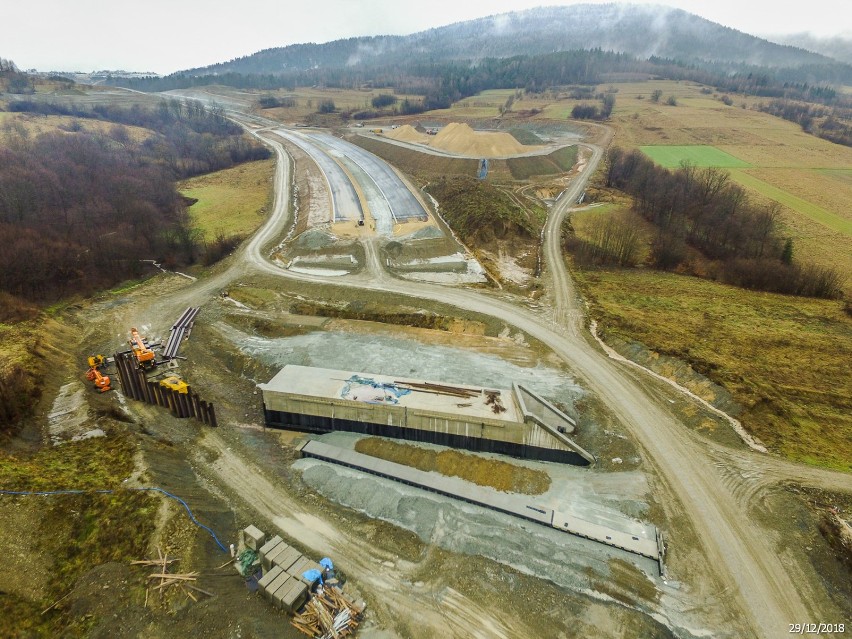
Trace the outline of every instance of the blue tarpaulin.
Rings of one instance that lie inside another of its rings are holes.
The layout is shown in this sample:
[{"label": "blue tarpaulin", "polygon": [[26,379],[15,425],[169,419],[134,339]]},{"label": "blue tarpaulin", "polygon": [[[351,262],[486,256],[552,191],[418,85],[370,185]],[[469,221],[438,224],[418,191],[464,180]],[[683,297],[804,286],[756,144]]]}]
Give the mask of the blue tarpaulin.
[{"label": "blue tarpaulin", "polygon": [[331,559],[326,557],[320,560],[319,563],[322,567],[330,571],[334,571],[334,567]]},{"label": "blue tarpaulin", "polygon": [[313,569],[304,572],[302,576],[308,581],[312,583],[318,580],[323,584],[322,575],[319,570]]}]

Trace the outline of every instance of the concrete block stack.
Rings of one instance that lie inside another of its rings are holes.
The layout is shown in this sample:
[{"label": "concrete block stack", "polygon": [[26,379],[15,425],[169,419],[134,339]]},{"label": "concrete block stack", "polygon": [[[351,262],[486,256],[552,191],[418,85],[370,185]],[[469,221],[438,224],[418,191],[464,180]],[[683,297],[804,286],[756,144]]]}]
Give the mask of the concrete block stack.
[{"label": "concrete block stack", "polygon": [[252,525],[243,530],[244,544],[258,552],[264,574],[258,582],[261,592],[275,605],[287,611],[294,612],[304,604],[308,597],[313,582],[306,579],[297,570],[305,571],[315,567],[321,571],[320,565],[305,557],[297,550],[286,543],[277,535],[267,540],[264,533]]}]

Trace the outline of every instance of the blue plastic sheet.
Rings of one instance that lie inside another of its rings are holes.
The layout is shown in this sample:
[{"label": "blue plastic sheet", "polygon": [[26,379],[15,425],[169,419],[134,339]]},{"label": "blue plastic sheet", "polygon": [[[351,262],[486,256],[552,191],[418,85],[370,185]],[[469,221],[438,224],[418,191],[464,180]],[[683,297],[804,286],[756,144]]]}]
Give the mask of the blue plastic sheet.
[{"label": "blue plastic sheet", "polygon": [[318,580],[321,583],[323,583],[321,571],[315,569],[311,569],[306,571],[302,575],[306,580],[312,583]]}]

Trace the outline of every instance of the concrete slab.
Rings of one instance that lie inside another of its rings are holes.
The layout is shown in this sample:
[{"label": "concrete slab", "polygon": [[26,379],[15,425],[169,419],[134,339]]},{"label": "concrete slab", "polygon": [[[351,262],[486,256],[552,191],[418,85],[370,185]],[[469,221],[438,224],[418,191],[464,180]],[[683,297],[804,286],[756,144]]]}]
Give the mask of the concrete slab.
[{"label": "concrete slab", "polygon": [[287,571],[287,573],[296,578],[308,586],[312,586],[315,582],[307,579],[303,576],[303,573],[313,569],[319,571],[321,575],[324,569],[316,562],[308,558],[303,556],[290,567]]},{"label": "concrete slab", "polygon": [[272,593],[272,598],[275,605],[285,610],[294,611],[302,605],[307,597],[307,586],[296,578],[288,575],[288,579]]},{"label": "concrete slab", "polygon": [[276,535],[268,540],[259,550],[261,557],[263,557],[268,554],[279,544],[282,542],[281,536]]},{"label": "concrete slab", "polygon": [[[291,365],[287,365],[266,384],[259,385],[266,399],[267,394],[282,393],[305,396],[402,407],[406,409],[443,413],[456,417],[466,417],[476,420],[497,420],[507,422],[524,423],[515,401],[513,391],[506,389],[490,389],[464,384],[449,384],[402,377]],[[495,394],[504,410],[495,414],[486,392]],[[457,394],[449,394],[443,391],[450,388],[459,390]]]},{"label": "concrete slab", "polygon": [[282,572],[266,586],[263,590],[264,593],[270,600],[275,601],[274,594],[277,590],[289,580],[293,577],[285,572]]},{"label": "concrete slab", "polygon": [[278,565],[274,563],[274,558],[289,548],[289,545],[284,542],[279,540],[279,541],[274,548],[266,553],[261,553],[261,563],[264,570],[269,570],[274,565]]}]

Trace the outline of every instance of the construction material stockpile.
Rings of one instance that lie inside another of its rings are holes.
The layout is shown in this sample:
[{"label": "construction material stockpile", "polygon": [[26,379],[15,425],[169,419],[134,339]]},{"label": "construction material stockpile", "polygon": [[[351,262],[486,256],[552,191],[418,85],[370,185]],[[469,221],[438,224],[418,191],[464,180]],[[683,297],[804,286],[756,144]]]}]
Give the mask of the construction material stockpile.
[{"label": "construction material stockpile", "polygon": [[[401,388],[428,393],[433,393],[471,399],[479,397],[483,392],[485,395],[485,402],[491,409],[493,413],[498,414],[505,412],[507,410],[502,403],[500,391],[483,389],[481,391],[475,389],[438,384],[429,382],[411,382],[395,381],[395,384]],[[459,404],[459,407],[469,406],[472,404]]]},{"label": "construction material stockpile", "polygon": [[383,132],[386,137],[404,142],[427,145],[450,153],[481,158],[488,158],[512,156],[530,153],[544,148],[543,146],[523,145],[510,133],[498,131],[476,131],[464,123],[450,123],[444,127],[434,136],[424,135],[409,125]]},{"label": "construction material stockpile", "polygon": [[[190,335],[196,317],[200,309],[196,307],[188,307],[172,325],[169,339],[161,351],[162,359],[158,360],[153,349],[159,347],[159,344],[149,345],[136,328],[131,329],[131,350],[114,354],[114,359],[124,395],[136,400],[168,408],[174,417],[183,418],[193,417],[211,426],[218,426],[213,404],[203,400],[178,376],[174,374],[159,381],[149,378],[149,373],[154,376],[161,365],[168,365],[171,369],[177,366],[178,352],[183,340]],[[98,387],[97,372],[93,356],[89,361],[93,372],[91,378]],[[108,390],[109,378],[104,378],[107,388],[101,390]]]},{"label": "construction material stockpile", "polygon": [[194,322],[194,320],[200,309],[197,307],[188,307],[178,319],[172,327],[169,338],[162,352],[163,356],[167,359],[172,359],[176,357],[180,346],[185,336],[188,337],[191,332]]},{"label": "construction material stockpile", "polygon": [[[187,598],[197,602],[200,594],[214,597],[213,593],[201,589],[194,585],[199,575],[199,572],[177,573],[168,572],[171,564],[179,560],[175,558],[170,558],[157,547],[159,558],[155,560],[149,559],[132,561],[131,565],[150,566],[155,567],[160,570],[149,575],[145,596],[145,608],[148,604],[149,590],[159,592],[161,598],[169,591],[181,591]],[[153,580],[160,580],[155,586]]]},{"label": "construction material stockpile", "polygon": [[348,600],[336,586],[324,586],[318,590],[291,622],[294,627],[311,637],[318,639],[328,639],[349,637],[357,629],[363,610]]},{"label": "construction material stockpile", "polygon": [[344,594],[334,572],[334,566],[330,559],[324,558],[317,563],[290,546],[277,535],[267,540],[266,534],[251,524],[241,532],[241,551],[236,561],[237,569],[246,579],[259,577],[257,582],[260,592],[276,606],[293,614],[292,625],[309,636],[318,639],[335,639],[350,636],[356,629],[367,605],[362,602],[356,603]]}]

